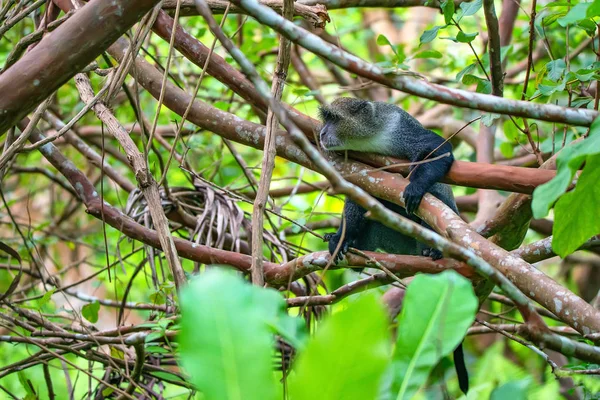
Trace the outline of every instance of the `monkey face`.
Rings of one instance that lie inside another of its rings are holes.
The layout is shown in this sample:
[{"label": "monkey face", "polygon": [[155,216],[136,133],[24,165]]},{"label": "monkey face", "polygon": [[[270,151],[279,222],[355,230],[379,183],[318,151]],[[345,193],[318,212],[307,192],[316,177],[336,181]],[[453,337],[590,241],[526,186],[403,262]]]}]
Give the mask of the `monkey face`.
[{"label": "monkey face", "polygon": [[322,127],[319,136],[321,144],[325,150],[334,150],[339,149],[342,144],[336,132],[336,122],[332,121],[326,121]]},{"label": "monkey face", "polygon": [[377,118],[376,103],[359,99],[349,98],[338,98],[332,102],[330,106],[320,106],[319,111],[320,117],[323,122],[320,132],[320,141],[324,149],[332,151],[339,150],[373,151],[373,149],[366,150],[364,146],[373,147],[371,142],[366,140],[376,138],[378,134],[381,130],[380,125],[385,118]]}]

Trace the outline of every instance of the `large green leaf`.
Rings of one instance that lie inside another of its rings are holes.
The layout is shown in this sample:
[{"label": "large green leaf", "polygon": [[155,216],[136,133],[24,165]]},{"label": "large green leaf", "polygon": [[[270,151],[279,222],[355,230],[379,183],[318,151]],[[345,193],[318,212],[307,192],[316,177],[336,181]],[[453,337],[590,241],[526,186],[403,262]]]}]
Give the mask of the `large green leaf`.
[{"label": "large green leaf", "polygon": [[565,193],[573,179],[576,172],[589,157],[600,153],[600,118],[596,118],[590,128],[589,138],[576,144],[565,147],[560,153],[557,158],[557,174],[551,181],[539,186],[534,190],[532,204],[532,209],[534,217],[538,219],[546,216],[553,204],[557,201],[559,197]]},{"label": "large green leaf", "polygon": [[441,5],[441,9],[442,9],[445,21],[446,24],[450,24],[452,22],[452,18],[455,12],[455,6],[454,1],[450,0],[445,0]]},{"label": "large green leaf", "polygon": [[471,285],[469,281],[453,271],[446,271],[437,275],[419,275],[412,281],[407,290],[399,320],[398,337],[393,362],[393,393],[397,393],[397,399],[410,399],[426,381],[432,369],[442,357],[446,356],[458,346],[472,322],[478,307],[478,302]]},{"label": "large green leaf", "polygon": [[474,0],[470,2],[465,2],[461,3],[459,7],[463,12],[462,16],[461,17],[473,15],[482,7],[482,0]]},{"label": "large green leaf", "polygon": [[600,155],[587,157],[586,165],[580,177],[574,190],[563,195],[555,205],[555,220],[553,228],[553,236],[552,247],[557,254],[563,257],[573,252],[592,236],[600,233],[600,208],[598,204],[600,197]]},{"label": "large green leaf", "polygon": [[504,384],[498,387],[491,393],[490,400],[503,400],[507,399],[514,400],[527,400],[528,389],[531,384],[531,378],[528,377],[524,379],[517,381],[511,381]]},{"label": "large green leaf", "polygon": [[566,16],[558,19],[558,23],[562,26],[565,27],[569,25],[573,24],[586,18],[587,14],[587,10],[592,3],[578,3],[574,7],[570,9]]},{"label": "large green leaf", "polygon": [[332,315],[319,326],[315,335],[308,343],[304,351],[298,355],[294,371],[289,381],[290,400],[370,400],[376,398],[382,377],[389,363],[391,351],[388,329],[389,325],[388,317],[378,297],[373,294],[365,294],[349,304],[347,308]]},{"label": "large green leaf", "polygon": [[421,35],[420,40],[420,45],[423,44],[428,43],[435,39],[441,26],[436,26],[431,29],[427,30]]},{"label": "large green leaf", "polygon": [[192,381],[203,394],[205,400],[267,400],[276,398],[277,390],[272,361],[274,342],[271,326],[276,324],[277,315],[284,304],[282,297],[275,291],[258,288],[249,284],[234,274],[218,269],[207,271],[181,291],[181,302],[182,314],[180,339],[181,347],[181,358],[186,371],[192,376]]}]

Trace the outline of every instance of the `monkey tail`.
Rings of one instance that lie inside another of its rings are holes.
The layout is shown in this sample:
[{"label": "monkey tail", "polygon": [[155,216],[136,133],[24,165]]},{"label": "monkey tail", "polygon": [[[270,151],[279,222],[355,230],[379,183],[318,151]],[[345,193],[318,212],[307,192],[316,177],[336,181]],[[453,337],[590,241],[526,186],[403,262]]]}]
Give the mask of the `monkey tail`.
[{"label": "monkey tail", "polygon": [[469,387],[469,378],[465,363],[462,342],[458,346],[454,351],[454,359],[455,367],[458,378],[460,390],[466,395],[468,391]]}]

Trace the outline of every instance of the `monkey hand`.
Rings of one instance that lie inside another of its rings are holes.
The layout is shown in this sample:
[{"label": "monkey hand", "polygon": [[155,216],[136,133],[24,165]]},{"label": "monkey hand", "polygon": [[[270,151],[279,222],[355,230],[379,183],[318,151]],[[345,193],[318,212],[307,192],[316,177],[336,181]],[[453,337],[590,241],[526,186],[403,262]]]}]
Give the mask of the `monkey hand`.
[{"label": "monkey hand", "polygon": [[409,215],[414,213],[418,208],[425,193],[425,190],[420,185],[416,185],[413,181],[405,188],[403,196],[404,197],[405,209]]},{"label": "monkey hand", "polygon": [[436,249],[432,248],[427,248],[422,250],[422,255],[426,257],[430,257],[434,261],[442,258],[444,254],[440,251]]},{"label": "monkey hand", "polygon": [[338,248],[339,246],[339,249],[334,260],[334,264],[340,261],[347,252],[350,244],[346,237],[341,244],[339,243],[341,238],[341,232],[337,232],[335,233],[329,233],[324,235],[324,240],[328,243],[328,247],[330,255],[333,256]]}]

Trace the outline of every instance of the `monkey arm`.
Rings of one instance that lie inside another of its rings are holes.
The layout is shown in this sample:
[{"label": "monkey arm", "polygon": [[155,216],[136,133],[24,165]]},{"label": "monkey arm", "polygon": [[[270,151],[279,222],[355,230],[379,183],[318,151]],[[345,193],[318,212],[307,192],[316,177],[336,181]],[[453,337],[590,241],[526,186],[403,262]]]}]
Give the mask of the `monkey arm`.
[{"label": "monkey arm", "polygon": [[428,133],[419,135],[419,143],[415,146],[417,150],[411,155],[410,160],[412,162],[422,161],[426,158],[434,158],[449,152],[448,157],[443,157],[434,161],[428,162],[414,166],[411,171],[410,182],[404,192],[404,198],[406,209],[409,214],[413,214],[419,206],[423,196],[433,185],[441,180],[443,176],[447,174],[454,160],[452,153],[452,147],[449,143],[445,142],[441,137],[430,131],[425,131]]}]

